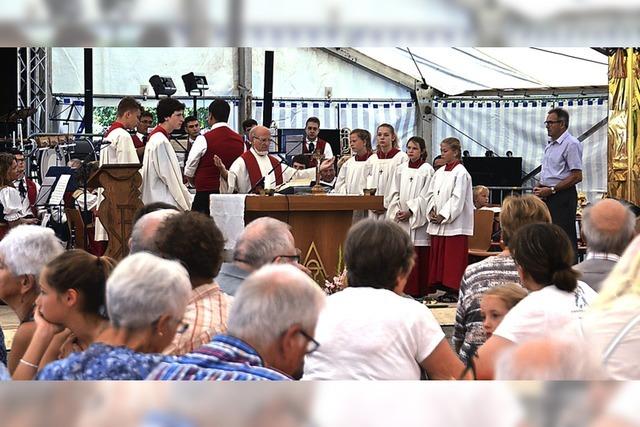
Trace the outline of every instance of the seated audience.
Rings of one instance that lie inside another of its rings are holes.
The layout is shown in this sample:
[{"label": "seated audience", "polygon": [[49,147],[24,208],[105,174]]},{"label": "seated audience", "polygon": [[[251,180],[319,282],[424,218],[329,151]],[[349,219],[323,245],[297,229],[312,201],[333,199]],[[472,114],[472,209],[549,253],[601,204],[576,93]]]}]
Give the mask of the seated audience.
[{"label": "seated audience", "polygon": [[305,355],[313,353],[319,345],[314,336],[318,315],[326,299],[317,285],[306,275],[294,267],[286,265],[268,265],[250,275],[237,292],[229,317],[227,334],[218,335],[209,343],[192,352],[180,357],[174,362],[160,363],[146,379],[177,380],[279,380],[299,379],[302,375]]},{"label": "seated audience", "polygon": [[518,229],[527,224],[539,222],[550,223],[551,217],[547,207],[540,199],[532,195],[510,196],[504,199],[501,210],[500,221],[504,250],[499,254],[468,266],[462,278],[456,314],[453,344],[461,359],[466,363],[470,352],[484,343],[486,339],[482,325],[482,319],[480,311],[480,299],[487,290],[508,282],[521,283],[514,260],[511,255],[510,248],[511,239]]},{"label": "seated audience", "polygon": [[558,225],[542,223],[524,225],[512,238],[510,248],[524,286],[530,293],[508,313],[493,334],[478,351],[477,370],[478,379],[492,379],[494,375],[495,363],[501,353],[515,345],[534,338],[549,336],[578,319],[597,295],[589,286],[577,280],[578,274],[572,267],[574,254],[571,243],[565,232]]},{"label": "seated audience", "polygon": [[115,260],[108,257],[97,257],[82,250],[70,250],[61,254],[46,265],[40,275],[40,294],[36,301],[35,315],[40,317],[30,344],[14,374],[12,379],[32,379],[38,370],[54,360],[62,359],[76,351],[84,351],[109,324],[106,311],[105,294],[106,280],[115,266]]},{"label": "seated audience", "polygon": [[238,238],[233,253],[233,263],[223,263],[216,280],[223,292],[229,295],[234,295],[245,279],[252,272],[269,263],[278,263],[283,262],[294,263],[299,266],[299,256],[295,246],[294,238],[290,231],[291,227],[286,223],[270,217],[261,217],[248,224]]},{"label": "seated audience", "polygon": [[640,380],[640,366],[637,355],[640,350],[640,279],[638,272],[640,268],[640,237],[636,237],[624,253],[609,275],[602,284],[601,290],[597,299],[587,312],[582,320],[581,329],[589,345],[597,349],[602,355],[604,367],[612,379],[619,380]]},{"label": "seated audience", "polygon": [[135,222],[132,231],[131,236],[128,243],[129,245],[130,254],[144,251],[153,253],[157,253],[156,239],[158,235],[158,230],[164,221],[168,218],[179,213],[179,211],[171,209],[156,210],[142,216],[139,220]]},{"label": "seated audience", "polygon": [[158,354],[170,344],[178,328],[182,328],[181,320],[190,295],[190,286],[188,272],[176,261],[165,260],[149,253],[138,253],[123,259],[109,277],[106,287],[106,302],[110,324],[85,351],[73,353],[67,358],[50,363],[39,372],[36,378],[40,380],[135,380],[144,379],[155,366],[170,357]]},{"label": "seated audience", "polygon": [[463,366],[452,351],[439,324],[426,306],[410,298],[400,296],[413,266],[413,245],[409,236],[401,227],[391,221],[366,219],[352,226],[345,241],[345,258],[349,287],[328,297],[326,306],[318,321],[316,336],[321,345],[317,351],[308,357],[305,366],[305,379],[421,379],[423,369],[430,379],[455,379],[463,372]]},{"label": "seated audience", "polygon": [[489,205],[489,189],[485,186],[480,185],[473,187],[473,203],[475,209],[480,209]]},{"label": "seated audience", "polygon": [[212,218],[198,212],[186,212],[167,217],[158,230],[156,244],[157,254],[165,258],[177,260],[186,268],[189,273],[192,291],[182,322],[189,325],[185,333],[176,335],[172,343],[163,353],[168,354],[184,354],[211,341],[212,337],[227,330],[227,318],[232,298],[221,291],[214,278],[218,274],[223,257],[224,237]]},{"label": "seated audience", "polygon": [[19,324],[14,337],[7,365],[9,371],[12,375],[31,341],[35,329],[34,318],[34,309],[36,300],[40,292],[39,283],[39,275],[44,266],[51,260],[63,252],[63,247],[51,229],[33,225],[21,225],[11,230],[0,242],[0,299],[8,305],[18,318]]},{"label": "seated audience", "polygon": [[582,232],[587,244],[587,253],[584,261],[575,265],[574,269],[581,273],[580,279],[586,283],[598,293],[602,282],[613,268],[628,245],[635,235],[635,216],[632,211],[619,202],[613,199],[604,199],[586,207],[583,211],[582,218]]},{"label": "seated audience", "polygon": [[485,292],[480,301],[480,313],[483,320],[483,326],[486,338],[490,338],[493,333],[508,312],[529,293],[519,284],[515,283],[506,283],[506,284],[491,288]]}]

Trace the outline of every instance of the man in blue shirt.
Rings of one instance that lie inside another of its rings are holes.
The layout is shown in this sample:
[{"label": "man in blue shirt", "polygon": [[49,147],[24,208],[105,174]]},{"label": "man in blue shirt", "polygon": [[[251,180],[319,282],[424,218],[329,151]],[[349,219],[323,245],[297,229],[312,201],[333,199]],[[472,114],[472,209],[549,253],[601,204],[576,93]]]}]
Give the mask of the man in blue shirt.
[{"label": "man in blue shirt", "polygon": [[216,335],[211,342],[191,352],[179,357],[177,361],[160,363],[147,378],[151,380],[280,380],[301,379],[305,355],[314,352],[320,345],[313,339],[319,313],[324,304],[324,295],[320,289],[308,276],[292,265],[270,264],[258,270],[247,278],[236,294],[229,316],[227,334]]},{"label": "man in blue shirt", "polygon": [[567,234],[574,248],[574,258],[577,258],[577,244],[576,221],[577,195],[576,184],[582,181],[582,143],[568,132],[569,116],[568,112],[560,108],[554,108],[548,112],[545,124],[549,138],[549,142],[545,148],[542,165],[540,185],[534,188],[534,194],[544,200],[550,211],[553,223],[561,227]]}]

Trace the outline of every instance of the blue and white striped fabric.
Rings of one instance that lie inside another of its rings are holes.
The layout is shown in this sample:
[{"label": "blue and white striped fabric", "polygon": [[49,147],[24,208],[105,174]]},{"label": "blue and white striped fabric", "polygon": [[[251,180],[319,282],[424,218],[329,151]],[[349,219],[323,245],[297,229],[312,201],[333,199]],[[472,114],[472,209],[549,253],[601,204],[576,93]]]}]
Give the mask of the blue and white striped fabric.
[{"label": "blue and white striped fabric", "polygon": [[[434,111],[435,117],[433,122],[432,139],[434,153],[439,153],[439,142],[446,137],[454,136],[460,139],[463,150],[468,150],[472,156],[484,156],[485,150],[491,150],[501,156],[505,155],[506,151],[511,150],[514,156],[523,157],[523,170],[528,173],[541,164],[547,137],[544,121],[550,108],[559,107],[566,109],[570,116],[569,130],[574,137],[579,137],[608,115],[607,99],[601,98],[588,98],[586,99],[564,99],[553,102],[545,100],[506,100],[500,101],[440,100],[434,103]],[[598,198],[607,191],[607,126],[605,125],[583,141],[583,181],[578,187],[578,191],[585,191],[590,202]]]},{"label": "blue and white striped fabric", "polygon": [[[395,129],[400,141],[404,145],[408,138],[416,134],[415,107],[414,103],[406,100],[394,101],[389,101],[351,102],[274,101],[272,116],[278,128],[303,128],[308,117],[314,116],[320,119],[321,127],[326,129],[357,128],[362,128],[371,132],[375,144],[375,132],[378,125],[384,123],[390,123]],[[253,117],[261,124],[264,111],[263,101],[254,101],[253,110]]]}]

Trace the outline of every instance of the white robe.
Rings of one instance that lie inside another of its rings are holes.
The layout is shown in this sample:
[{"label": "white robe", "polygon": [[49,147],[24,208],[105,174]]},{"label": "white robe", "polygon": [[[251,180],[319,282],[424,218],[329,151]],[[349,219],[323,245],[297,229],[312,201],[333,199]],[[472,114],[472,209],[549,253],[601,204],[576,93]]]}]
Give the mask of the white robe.
[{"label": "white robe", "polygon": [[[110,143],[107,145],[102,145],[100,152],[100,159],[99,166],[110,164],[140,164],[133,141],[128,131],[122,128],[116,128],[107,135],[103,140],[103,144]],[[95,241],[104,241],[108,240],[108,235],[106,230],[97,217],[95,223]],[[97,208],[103,199],[103,189],[98,187],[97,194]]]},{"label": "white robe", "polygon": [[446,171],[444,166],[438,169],[431,180],[427,194],[427,213],[434,209],[436,213],[441,215],[445,218],[441,224],[429,223],[427,230],[430,235],[447,236],[462,235],[473,236],[473,221],[474,209],[472,191],[472,181],[469,174],[462,164],[458,164],[450,171]]},{"label": "white robe", "polygon": [[145,147],[142,170],[143,181],[142,188],[142,200],[145,205],[154,202],[164,202],[175,206],[181,210],[186,211],[190,209],[192,197],[182,180],[182,176],[175,152],[170,142],[162,132],[156,132],[149,139]]},{"label": "white robe", "polygon": [[387,216],[390,220],[394,220],[397,212],[410,210],[412,214],[407,221],[397,222],[410,236],[415,246],[430,246],[430,240],[427,231],[428,215],[427,206],[427,194],[430,182],[434,172],[433,168],[429,163],[425,163],[416,169],[409,168],[408,164],[403,164],[398,167],[391,185],[390,194],[390,203],[387,212]]},{"label": "white robe", "polygon": [[[228,171],[228,176],[226,180],[221,177],[220,184],[220,193],[227,194],[236,193],[243,194],[247,194],[252,188],[246,164],[243,158],[239,156],[232,164]],[[262,176],[266,176],[265,180],[264,189],[277,188],[275,173],[272,171],[273,167],[267,155],[259,155],[252,147],[249,151],[256,159]],[[284,184],[293,179],[315,179],[315,168],[310,168],[299,171],[285,164],[281,164],[283,179]]]},{"label": "white robe", "polygon": [[356,161],[355,156],[351,156],[342,166],[339,171],[333,193],[337,194],[354,195],[363,195],[363,189],[366,188],[367,172],[367,161]]},{"label": "white robe", "polygon": [[[390,188],[396,169],[402,164],[408,162],[408,157],[405,152],[399,151],[393,158],[387,159],[379,159],[376,154],[371,155],[367,160],[367,175],[366,188],[376,188],[376,195],[384,196],[384,208],[388,208],[390,200]],[[382,220],[386,218],[386,213],[379,215],[370,211],[370,218]]]}]

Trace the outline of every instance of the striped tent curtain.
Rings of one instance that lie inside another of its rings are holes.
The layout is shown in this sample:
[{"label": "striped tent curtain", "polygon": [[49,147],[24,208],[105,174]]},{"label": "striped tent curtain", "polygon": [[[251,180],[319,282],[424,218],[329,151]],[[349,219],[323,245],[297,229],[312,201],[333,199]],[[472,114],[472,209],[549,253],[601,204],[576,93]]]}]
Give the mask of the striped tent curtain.
[{"label": "striped tent curtain", "polygon": [[[489,100],[439,100],[434,103],[434,116],[432,139],[434,153],[439,153],[439,140],[453,136],[460,139],[463,150],[468,150],[472,156],[484,156],[486,150],[491,150],[500,156],[504,156],[508,150],[512,151],[514,156],[523,158],[523,173],[528,173],[541,164],[547,137],[544,121],[550,108],[559,107],[566,109],[570,116],[569,131],[577,138],[608,116],[607,99],[598,97],[578,99],[564,99],[553,102],[546,100],[505,100],[501,101]],[[606,165],[607,127],[602,126],[583,141],[583,180],[577,190],[585,192],[589,201],[593,201],[606,193],[607,172]]]},{"label": "striped tent curtain", "polygon": [[[394,126],[400,140],[404,144],[408,138],[414,135],[416,131],[415,110],[414,103],[406,100],[398,101],[386,100],[388,101],[352,102],[344,102],[340,101],[332,102],[274,101],[272,116],[278,128],[303,128],[308,117],[314,116],[320,119],[322,128],[336,129],[347,128],[353,129],[358,128],[369,130],[374,138],[375,146],[375,131],[377,126],[382,123],[388,123]],[[253,105],[254,117],[258,122],[262,122],[264,105],[262,100],[255,100]]]}]

